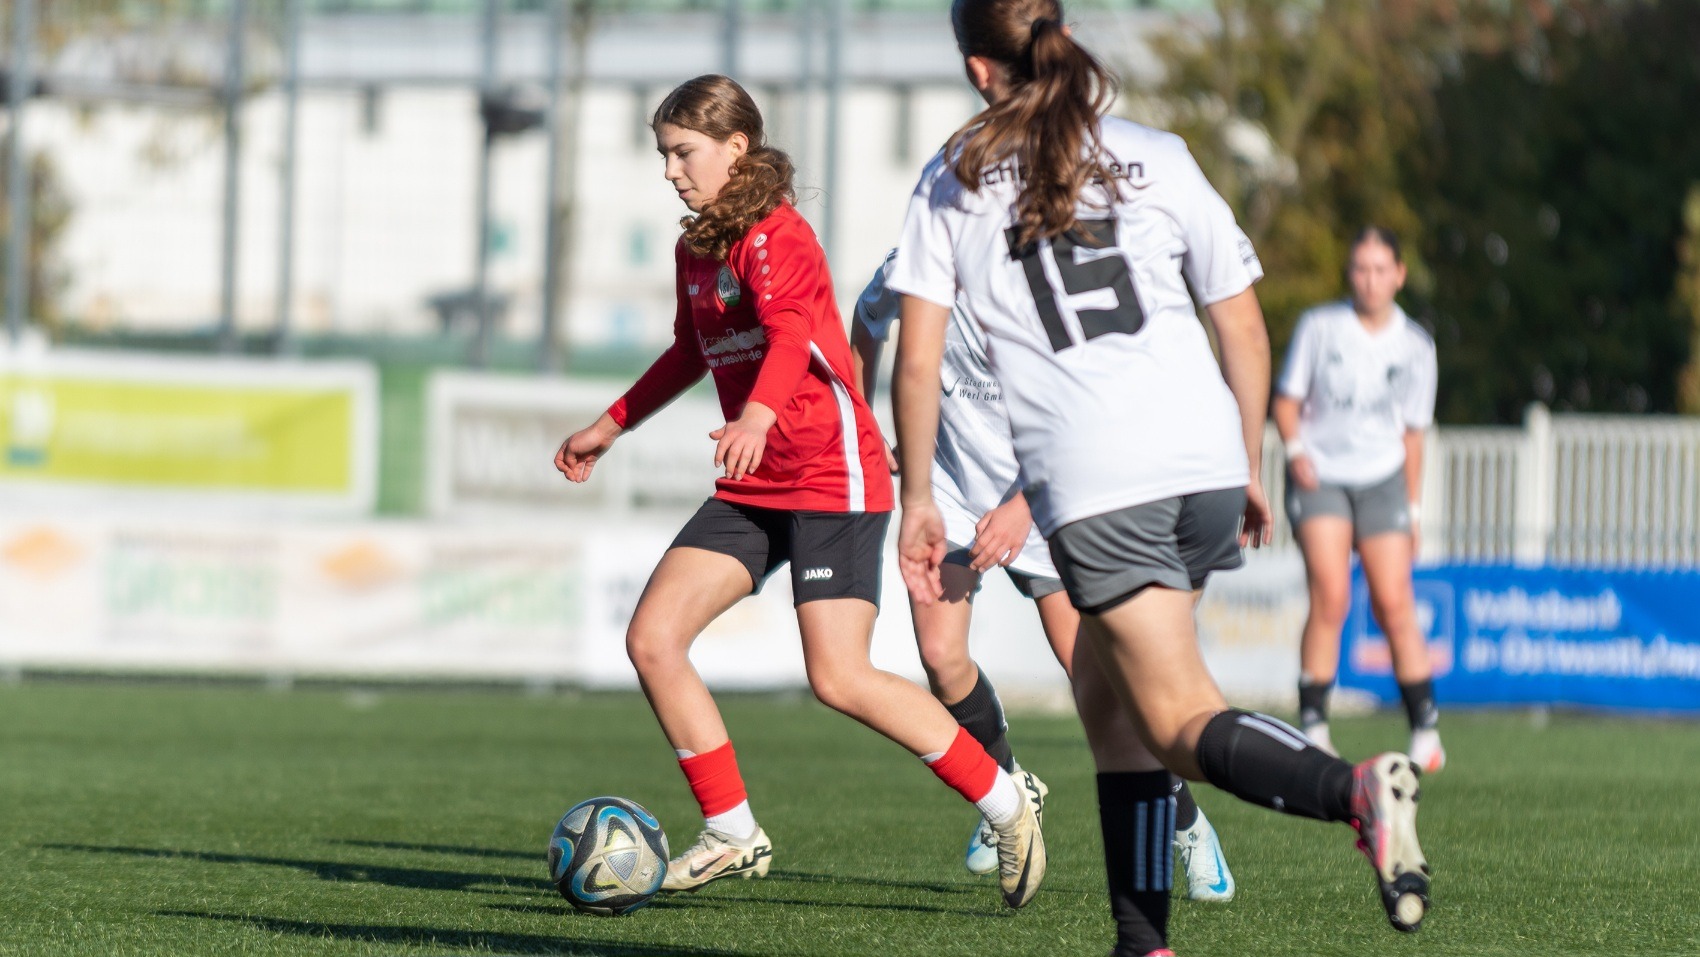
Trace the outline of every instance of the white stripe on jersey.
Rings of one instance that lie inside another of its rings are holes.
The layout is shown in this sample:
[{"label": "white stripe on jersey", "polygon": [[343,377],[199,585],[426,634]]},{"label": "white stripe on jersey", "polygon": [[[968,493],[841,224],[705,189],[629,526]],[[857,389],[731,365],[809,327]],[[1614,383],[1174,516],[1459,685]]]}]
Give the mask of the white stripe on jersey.
[{"label": "white stripe on jersey", "polygon": [[844,383],[839,379],[819,347],[811,341],[810,350],[812,357],[818,362],[833,390],[833,394],[838,406],[843,448],[848,478],[847,489],[849,512],[857,513],[866,511],[865,476],[860,455],[854,404]]}]

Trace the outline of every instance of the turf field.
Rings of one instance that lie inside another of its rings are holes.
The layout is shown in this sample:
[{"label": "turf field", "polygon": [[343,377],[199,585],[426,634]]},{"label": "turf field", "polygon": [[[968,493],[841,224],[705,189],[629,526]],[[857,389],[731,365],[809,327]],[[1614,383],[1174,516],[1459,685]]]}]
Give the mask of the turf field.
[{"label": "turf field", "polygon": [[[972,818],[957,798],[893,745],[804,699],[733,697],[725,703],[758,814],[776,844],[774,873],[764,882],[724,882],[615,920],[574,914],[543,879],[545,837],[569,804],[603,792],[633,797],[658,814],[676,844],[688,843],[699,823],[693,803],[640,698],[623,695],[549,695],[405,690],[362,692],[31,683],[0,689],[0,955],[373,954],[1102,955],[1110,944],[1089,762],[1077,724],[1064,716],[1014,716],[1016,754],[1050,782],[1050,878],[1031,907],[1007,913],[991,880],[970,878],[958,861]],[[1692,955],[1700,952],[1700,728],[1690,724],[1450,713],[1444,721],[1453,767],[1425,781],[1423,842],[1436,868],[1436,906],[1421,934],[1406,938],[1386,928],[1368,872],[1344,828],[1282,818],[1199,787],[1200,800],[1222,834],[1240,889],[1231,905],[1177,904],[1171,936],[1181,955]],[[1353,755],[1401,740],[1400,721],[1390,716],[1337,722],[1335,739]]]}]

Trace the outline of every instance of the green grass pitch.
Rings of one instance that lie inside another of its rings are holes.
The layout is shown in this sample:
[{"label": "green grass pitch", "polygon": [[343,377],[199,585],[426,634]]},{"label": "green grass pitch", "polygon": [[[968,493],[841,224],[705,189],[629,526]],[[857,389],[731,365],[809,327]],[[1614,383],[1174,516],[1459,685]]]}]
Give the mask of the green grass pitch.
[{"label": "green grass pitch", "polygon": [[[869,731],[800,697],[728,697],[724,703],[757,813],[777,846],[769,879],[725,882],[613,919],[574,914],[544,880],[544,842],[569,805],[600,793],[633,797],[659,815],[676,847],[690,842],[701,819],[641,697],[425,690],[269,692],[255,689],[29,682],[0,690],[0,955],[566,954],[575,955],[1103,955],[1111,944],[1088,756],[1077,724],[1067,716],[1013,715],[1015,753],[1051,784],[1049,880],[1029,909],[1008,913],[991,879],[971,878],[959,863],[973,815],[911,757]],[[1434,909],[1420,935],[1400,936],[1386,927],[1367,868],[1345,828],[1280,817],[1200,786],[1199,800],[1218,827],[1240,888],[1231,905],[1176,903],[1171,940],[1184,957],[1243,955],[1695,955],[1700,949],[1700,728],[1694,724],[1451,712],[1443,720],[1453,766],[1425,781],[1422,841],[1436,869]],[[1356,756],[1402,741],[1401,720],[1391,715],[1337,722],[1336,741]]]}]

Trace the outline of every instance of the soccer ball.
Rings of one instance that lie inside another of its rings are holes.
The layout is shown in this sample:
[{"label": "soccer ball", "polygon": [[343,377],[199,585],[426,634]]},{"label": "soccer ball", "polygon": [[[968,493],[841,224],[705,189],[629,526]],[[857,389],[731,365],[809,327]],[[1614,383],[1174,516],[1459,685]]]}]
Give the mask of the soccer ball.
[{"label": "soccer ball", "polygon": [[646,905],[662,886],[669,857],[666,838],[657,819],[639,804],[620,797],[597,797],[571,807],[556,826],[547,847],[550,878],[562,896],[578,910],[605,916],[620,916]]}]

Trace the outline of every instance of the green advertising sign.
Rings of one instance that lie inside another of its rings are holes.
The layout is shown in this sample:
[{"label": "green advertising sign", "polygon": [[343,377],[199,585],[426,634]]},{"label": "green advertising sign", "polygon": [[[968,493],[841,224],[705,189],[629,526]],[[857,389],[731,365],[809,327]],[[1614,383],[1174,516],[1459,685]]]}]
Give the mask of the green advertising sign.
[{"label": "green advertising sign", "polygon": [[116,376],[0,372],[0,480],[287,493],[343,494],[353,486],[356,391],[334,385],[293,385],[153,380]]}]

